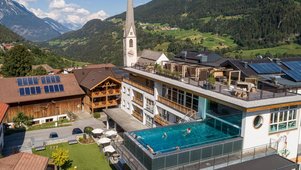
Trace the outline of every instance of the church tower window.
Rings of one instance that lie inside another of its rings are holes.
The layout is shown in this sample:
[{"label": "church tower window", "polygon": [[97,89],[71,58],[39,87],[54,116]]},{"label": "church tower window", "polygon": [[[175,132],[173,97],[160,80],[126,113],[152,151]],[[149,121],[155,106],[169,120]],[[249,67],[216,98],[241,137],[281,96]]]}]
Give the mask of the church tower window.
[{"label": "church tower window", "polygon": [[133,40],[134,39],[130,39],[129,42],[129,47],[133,47],[133,43],[134,45]]}]

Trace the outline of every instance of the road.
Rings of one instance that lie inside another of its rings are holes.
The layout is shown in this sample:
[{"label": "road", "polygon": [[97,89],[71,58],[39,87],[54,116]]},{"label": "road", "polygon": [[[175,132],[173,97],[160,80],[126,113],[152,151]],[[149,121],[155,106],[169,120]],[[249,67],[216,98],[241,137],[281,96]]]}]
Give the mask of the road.
[{"label": "road", "polygon": [[89,119],[79,120],[77,121],[72,123],[72,126],[62,127],[58,128],[46,129],[33,131],[29,131],[24,133],[18,133],[7,136],[5,136],[5,143],[3,153],[5,155],[7,155],[16,150],[18,147],[20,151],[29,152],[31,152],[31,148],[34,142],[41,141],[45,142],[46,141],[50,140],[48,135],[52,132],[57,132],[59,139],[62,139],[72,137],[72,130],[75,128],[80,128],[82,131],[86,126],[90,126],[94,128],[100,128],[104,129],[105,128],[105,124],[100,120],[99,120],[92,118],[87,118]]}]

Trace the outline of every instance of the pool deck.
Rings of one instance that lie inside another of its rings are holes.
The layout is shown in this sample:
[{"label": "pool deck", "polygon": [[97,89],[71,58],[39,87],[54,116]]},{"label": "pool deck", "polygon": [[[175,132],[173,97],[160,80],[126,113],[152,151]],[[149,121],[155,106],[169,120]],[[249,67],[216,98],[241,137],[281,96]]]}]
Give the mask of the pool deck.
[{"label": "pool deck", "polygon": [[104,110],[105,114],[115,121],[119,126],[127,132],[135,131],[140,130],[147,129],[148,127],[144,125],[132,116],[121,109],[119,108],[115,108],[113,109],[108,109]]}]

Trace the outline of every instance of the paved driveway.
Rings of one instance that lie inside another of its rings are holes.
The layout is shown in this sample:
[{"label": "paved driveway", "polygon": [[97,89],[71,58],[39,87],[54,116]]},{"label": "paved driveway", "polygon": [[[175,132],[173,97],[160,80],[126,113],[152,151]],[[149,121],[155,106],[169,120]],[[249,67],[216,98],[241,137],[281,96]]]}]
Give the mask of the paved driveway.
[{"label": "paved driveway", "polygon": [[26,132],[24,133],[18,133],[7,136],[5,136],[5,144],[3,152],[4,155],[7,155],[17,150],[23,151],[26,152],[31,152],[31,148],[34,143],[34,142],[49,141],[49,134],[52,132],[57,132],[58,135],[60,139],[68,138],[73,136],[71,131],[75,128],[79,128],[83,130],[85,126],[90,126],[94,128],[105,128],[105,126],[103,122],[99,120],[97,120],[93,118],[89,118],[89,119],[80,120],[73,123],[72,122],[72,126],[64,127],[49,129],[39,130]]}]

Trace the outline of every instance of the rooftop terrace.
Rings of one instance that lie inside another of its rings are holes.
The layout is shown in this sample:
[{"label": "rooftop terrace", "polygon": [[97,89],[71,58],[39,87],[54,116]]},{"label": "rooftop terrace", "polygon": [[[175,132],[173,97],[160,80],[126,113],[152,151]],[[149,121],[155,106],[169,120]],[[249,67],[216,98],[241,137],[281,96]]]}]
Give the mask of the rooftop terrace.
[{"label": "rooftop terrace", "polygon": [[[182,76],[174,74],[166,74],[161,71],[157,71],[154,67],[136,66],[131,68],[123,68],[132,73],[145,77],[149,79],[154,80],[182,88],[188,89],[196,93],[205,98],[218,100],[224,103],[229,103],[236,106],[240,109],[252,110],[252,108],[273,105],[296,102],[301,102],[301,96],[296,93],[291,89],[280,89],[280,91],[274,92],[266,90],[262,90],[257,88],[254,83],[247,82],[237,81],[229,85],[228,82],[229,80],[217,82],[213,85],[209,85],[207,79],[200,80],[190,76]],[[279,100],[280,96],[282,100]]]}]

